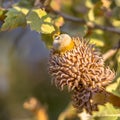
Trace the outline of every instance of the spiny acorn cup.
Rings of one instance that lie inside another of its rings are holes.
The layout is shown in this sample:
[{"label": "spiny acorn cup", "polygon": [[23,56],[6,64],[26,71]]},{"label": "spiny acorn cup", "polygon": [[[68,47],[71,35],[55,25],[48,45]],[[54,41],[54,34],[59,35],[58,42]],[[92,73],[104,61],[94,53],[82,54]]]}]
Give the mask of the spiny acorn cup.
[{"label": "spiny acorn cup", "polygon": [[100,89],[96,87],[97,88],[88,87],[84,88],[81,84],[81,86],[78,87],[80,88],[75,88],[72,95],[72,102],[74,107],[78,109],[79,112],[82,112],[84,108],[88,113],[92,114],[92,111],[97,111],[98,109],[97,105],[100,104],[104,104],[99,101],[96,102],[94,99],[94,95],[95,97],[98,93],[100,96],[100,94],[104,95],[105,99],[104,98],[104,103],[108,101],[105,101],[105,100],[107,96],[108,95],[110,94],[106,93],[106,91]]},{"label": "spiny acorn cup", "polygon": [[[90,44],[87,40],[82,38],[76,37],[71,38],[69,35],[65,34],[61,34],[54,40],[56,44],[55,45],[53,41],[53,47],[50,52],[49,61],[49,73],[52,77],[53,81],[57,87],[63,90],[64,86],[67,86],[69,91],[73,91],[73,95],[76,100],[76,95],[78,94],[80,97],[77,97],[77,103],[76,101],[75,99],[75,105],[78,109],[79,104],[78,104],[80,101],[82,105],[81,97],[82,97],[79,93],[80,92],[87,91],[83,94],[87,95],[89,93],[93,95],[94,93],[93,91],[99,92],[105,88],[108,84],[112,82],[115,76],[115,72],[111,71],[109,67],[105,67],[103,58],[102,57],[100,53],[100,52],[95,49],[94,45]],[[90,101],[91,97],[86,98],[89,99],[86,101]],[[82,106],[86,107],[89,105],[84,105]],[[86,109],[88,112],[90,111]],[[90,88],[90,90],[87,89]]]}]

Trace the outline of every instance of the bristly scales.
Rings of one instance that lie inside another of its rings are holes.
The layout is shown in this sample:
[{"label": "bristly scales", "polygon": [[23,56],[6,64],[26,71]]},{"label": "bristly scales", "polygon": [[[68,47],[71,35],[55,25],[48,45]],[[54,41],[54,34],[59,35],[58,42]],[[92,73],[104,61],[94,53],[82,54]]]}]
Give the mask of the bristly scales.
[{"label": "bristly scales", "polygon": [[[69,91],[74,91],[74,95],[73,96],[76,96],[72,98],[75,98],[76,99],[77,98],[78,100],[75,102],[75,106],[79,106],[78,104],[81,101],[81,104],[82,104],[82,102],[81,99],[78,99],[78,97],[76,97],[77,95],[76,94],[78,94],[78,96],[83,97],[79,95],[81,93],[78,93],[81,92],[83,90],[86,91],[86,92],[84,93],[85,95],[89,93],[93,95],[94,94],[94,92],[90,92],[90,91],[93,91],[96,90],[96,92],[99,92],[99,91],[104,90],[105,87],[107,86],[108,84],[112,82],[115,76],[115,73],[113,71],[111,71],[109,67],[105,67],[103,57],[100,55],[100,52],[95,49],[94,45],[90,44],[89,41],[86,41],[85,39],[82,38],[76,37],[75,38],[72,38],[73,42],[74,42],[74,48],[65,52],[65,53],[60,54],[60,53],[56,53],[55,50],[53,49],[50,51],[50,57],[49,57],[49,72],[52,77],[53,81],[57,87],[63,90],[64,86],[67,86]],[[83,106],[81,105],[82,107],[80,107],[81,109],[88,106],[83,105]],[[90,101],[91,97],[89,96],[87,101]],[[86,109],[88,112],[90,112],[88,109],[88,108]],[[78,92],[78,89],[77,88],[79,88],[79,92]],[[73,102],[76,101],[76,100],[73,100]],[[77,89],[77,92],[75,92],[76,90]],[[90,90],[87,89],[90,88]],[[80,86],[82,86],[82,88]],[[87,91],[89,92],[87,93]],[[92,107],[91,110],[92,110]]]},{"label": "bristly scales", "polygon": [[89,44],[89,41],[83,40],[85,39],[76,38],[72,38],[75,44],[74,49],[68,51],[62,54],[56,53],[55,52],[53,48],[50,53],[49,64],[49,72],[51,75],[56,86],[62,89],[63,89],[64,86],[67,86],[69,90],[73,90],[74,88],[79,86],[79,84],[83,84],[85,87],[90,86],[92,86],[94,89],[97,85],[97,87],[103,87],[110,83],[113,79],[114,78],[114,74],[109,68],[104,66],[104,62],[98,51],[96,51],[93,45]]}]

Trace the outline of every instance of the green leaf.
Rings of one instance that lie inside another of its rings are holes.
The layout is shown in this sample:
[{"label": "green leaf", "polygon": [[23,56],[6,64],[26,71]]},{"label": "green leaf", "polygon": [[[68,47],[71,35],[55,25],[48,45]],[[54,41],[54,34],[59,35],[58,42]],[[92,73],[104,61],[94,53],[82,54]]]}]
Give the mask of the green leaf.
[{"label": "green leaf", "polygon": [[115,82],[109,85],[106,89],[109,93],[110,92],[115,95],[119,97],[120,97],[120,52],[119,50],[116,56],[117,62],[118,64],[116,73],[116,77]]},{"label": "green leaf", "polygon": [[41,34],[42,40],[45,44],[48,49],[52,48],[53,38],[52,34]]},{"label": "green leaf", "polygon": [[115,83],[114,81],[114,83],[109,85],[106,89],[107,91],[112,93],[117,96],[120,97],[120,76]]},{"label": "green leaf", "polygon": [[30,24],[31,29],[36,31],[40,33],[40,32],[46,34],[51,34],[54,30],[55,32],[55,29],[52,23],[52,19],[50,17],[44,10],[40,9],[33,9],[28,15],[27,19],[27,23]]},{"label": "green leaf", "polygon": [[26,25],[26,20],[25,15],[21,12],[18,11],[14,9],[10,9],[7,13],[6,15],[5,22],[3,24],[1,28],[2,31],[14,29],[18,27],[25,27]]},{"label": "green leaf", "polygon": [[98,106],[99,111],[97,112],[93,112],[93,116],[94,120],[118,120],[116,119],[120,118],[120,109],[115,108],[112,104],[108,103],[107,102],[104,106],[100,105],[101,106]]}]

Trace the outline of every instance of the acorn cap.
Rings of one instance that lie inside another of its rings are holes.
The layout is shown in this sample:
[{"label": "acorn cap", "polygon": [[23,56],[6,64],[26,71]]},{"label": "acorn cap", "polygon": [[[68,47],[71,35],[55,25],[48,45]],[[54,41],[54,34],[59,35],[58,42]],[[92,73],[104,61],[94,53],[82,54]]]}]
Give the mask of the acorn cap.
[{"label": "acorn cap", "polygon": [[52,79],[56,86],[62,90],[63,90],[64,86],[66,86],[67,87],[69,91],[73,91],[73,95],[72,99],[74,106],[80,110],[86,109],[87,112],[91,113],[91,111],[96,110],[97,110],[97,105],[92,102],[92,95],[93,97],[95,93],[104,92],[105,92],[105,87],[112,82],[115,76],[115,74],[109,67],[105,67],[103,58],[102,57],[100,53],[100,52],[95,49],[94,45],[90,44],[89,41],[86,40],[82,38],[76,37],[74,38],[72,38],[72,39],[74,43],[74,48],[63,53],[62,54],[58,53],[53,49],[50,51],[49,62],[49,69],[48,69],[50,76],[51,74]]},{"label": "acorn cap", "polygon": [[79,86],[79,84],[84,84],[82,85],[86,87],[88,86],[92,86],[94,89],[96,86],[101,88],[106,86],[113,80],[115,76],[114,72],[111,71],[109,67],[105,67],[104,64],[104,62],[102,56],[101,57],[100,52],[95,50],[94,45],[88,43],[90,42],[80,38],[72,38],[72,39],[74,43],[74,48],[71,50],[69,50],[62,54],[57,53],[56,54],[54,49],[53,48],[50,52],[49,63],[49,72],[52,77],[52,78],[55,83],[55,85],[61,89],[63,89],[65,85],[66,86],[67,86],[69,90],[73,90],[74,88]]}]

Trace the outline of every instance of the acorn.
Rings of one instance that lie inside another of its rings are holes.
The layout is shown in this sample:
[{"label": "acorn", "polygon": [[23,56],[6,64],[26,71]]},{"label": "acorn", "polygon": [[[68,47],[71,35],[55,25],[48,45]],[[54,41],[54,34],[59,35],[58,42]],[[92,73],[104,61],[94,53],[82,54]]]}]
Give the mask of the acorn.
[{"label": "acorn", "polygon": [[[75,101],[75,105],[78,109],[78,106],[82,104],[82,107],[79,108],[81,108],[91,106],[91,112],[93,109],[94,105],[90,104],[84,104],[84,100],[80,98],[83,96],[80,94],[84,93],[84,96],[88,97],[87,102],[89,103],[91,98],[91,94],[93,97],[94,93],[93,91],[98,92],[104,91],[105,87],[112,82],[115,76],[115,74],[110,68],[105,66],[104,63],[104,61],[101,54],[98,50],[96,50],[94,45],[89,43],[89,41],[83,38],[75,37],[70,37],[69,35],[65,34],[61,34],[55,38],[53,43],[53,47],[50,51],[49,60],[49,66],[48,70],[50,75],[51,75],[52,79],[56,86],[62,90],[63,90],[65,86],[67,87],[69,91],[73,91],[73,98],[78,100],[72,100]],[[85,109],[89,112],[90,112],[87,108]],[[87,95],[90,94],[90,96]],[[79,97],[76,96],[78,95]]]}]

